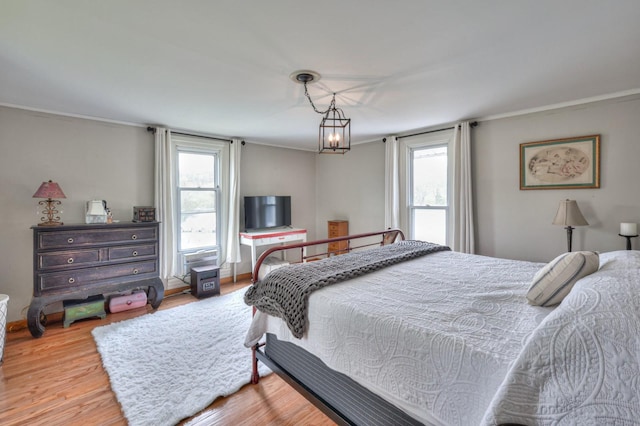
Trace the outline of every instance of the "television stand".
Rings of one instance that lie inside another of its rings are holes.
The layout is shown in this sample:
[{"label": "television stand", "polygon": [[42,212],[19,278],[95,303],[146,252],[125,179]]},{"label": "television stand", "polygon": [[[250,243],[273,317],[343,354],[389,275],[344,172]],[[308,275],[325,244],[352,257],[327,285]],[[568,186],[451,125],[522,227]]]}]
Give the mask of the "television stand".
[{"label": "television stand", "polygon": [[[241,232],[240,235],[240,244],[252,247],[251,248],[251,255],[252,267],[251,269],[252,275],[255,268],[257,257],[257,247],[262,246],[288,243],[294,241],[306,242],[307,234],[306,229],[294,228],[279,228],[277,229],[272,229],[255,231]],[[303,249],[303,255],[306,255],[306,249]]]}]

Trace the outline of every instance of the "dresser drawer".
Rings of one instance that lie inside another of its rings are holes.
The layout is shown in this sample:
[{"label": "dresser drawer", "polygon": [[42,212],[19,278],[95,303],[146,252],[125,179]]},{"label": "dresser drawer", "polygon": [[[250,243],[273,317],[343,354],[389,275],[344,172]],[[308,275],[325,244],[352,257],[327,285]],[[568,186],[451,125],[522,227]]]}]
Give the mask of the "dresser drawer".
[{"label": "dresser drawer", "polygon": [[342,241],[338,242],[330,243],[328,245],[328,252],[345,251],[348,247],[348,241]]},{"label": "dresser drawer", "polygon": [[132,259],[145,257],[150,256],[156,256],[157,252],[157,246],[154,244],[150,244],[146,245],[133,245],[118,247],[113,247],[108,249],[108,256],[109,260],[119,260],[131,258]]},{"label": "dresser drawer", "polygon": [[131,228],[101,229],[65,231],[55,232],[43,232],[38,235],[37,249],[50,249],[69,248],[95,245],[121,243],[128,243],[140,241],[155,241],[157,237],[156,227],[145,228],[133,227]]},{"label": "dresser drawer", "polygon": [[38,262],[37,269],[44,269],[66,267],[67,269],[81,267],[90,264],[100,262],[100,253],[99,249],[94,249],[92,250],[83,250],[43,253],[37,254],[37,260]]},{"label": "dresser drawer", "polygon": [[344,236],[348,235],[348,221],[338,220],[333,221],[328,221],[328,233],[329,237],[333,237]]},{"label": "dresser drawer", "polygon": [[296,241],[300,241],[301,237],[299,233],[294,234],[271,236],[255,239],[253,240],[253,244],[256,246],[275,244]]},{"label": "dresser drawer", "polygon": [[140,275],[149,274],[153,274],[157,277],[157,262],[154,260],[144,262],[136,262],[89,268],[47,273],[43,273],[38,276],[37,289],[42,293],[55,290],[70,289],[77,287],[89,286],[93,283],[103,281],[108,279],[121,280],[128,277],[132,279],[137,279]]}]

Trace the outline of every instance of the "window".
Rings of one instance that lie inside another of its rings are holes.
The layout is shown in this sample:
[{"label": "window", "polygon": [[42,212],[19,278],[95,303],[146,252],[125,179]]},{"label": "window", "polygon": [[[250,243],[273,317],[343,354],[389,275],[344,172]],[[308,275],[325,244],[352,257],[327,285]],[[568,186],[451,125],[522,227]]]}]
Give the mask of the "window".
[{"label": "window", "polygon": [[172,147],[171,152],[173,200],[172,243],[167,249],[172,249],[173,276],[181,277],[188,273],[191,267],[218,262],[222,251],[222,244],[226,237],[222,224],[227,223],[226,196],[228,189],[229,157],[229,142],[199,137],[173,134],[171,138]]},{"label": "window", "polygon": [[192,151],[185,149],[178,148],[177,187],[177,201],[178,247],[179,253],[220,246],[218,234],[219,222],[218,216],[220,195],[219,174],[219,161],[217,153]]},{"label": "window", "polygon": [[410,212],[411,238],[442,244],[447,244],[448,214],[448,147],[444,145],[433,146],[416,148],[410,150],[411,159],[410,163],[411,175],[410,185],[411,184],[409,208]]},{"label": "window", "polygon": [[402,138],[400,145],[401,154],[399,163],[400,171],[400,206],[404,206],[400,212],[400,227],[409,231],[409,238],[427,241],[439,244],[449,245],[451,225],[452,175],[452,162],[451,145],[453,138],[453,131],[440,131],[438,132]]}]

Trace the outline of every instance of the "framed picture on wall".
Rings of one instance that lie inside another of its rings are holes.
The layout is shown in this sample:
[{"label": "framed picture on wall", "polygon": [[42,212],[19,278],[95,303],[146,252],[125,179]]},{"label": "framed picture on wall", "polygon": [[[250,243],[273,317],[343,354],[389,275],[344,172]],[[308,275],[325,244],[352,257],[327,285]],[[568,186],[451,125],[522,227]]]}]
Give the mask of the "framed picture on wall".
[{"label": "framed picture on wall", "polygon": [[520,144],[520,190],[539,189],[567,189],[600,188],[600,135],[585,136],[524,143]]}]

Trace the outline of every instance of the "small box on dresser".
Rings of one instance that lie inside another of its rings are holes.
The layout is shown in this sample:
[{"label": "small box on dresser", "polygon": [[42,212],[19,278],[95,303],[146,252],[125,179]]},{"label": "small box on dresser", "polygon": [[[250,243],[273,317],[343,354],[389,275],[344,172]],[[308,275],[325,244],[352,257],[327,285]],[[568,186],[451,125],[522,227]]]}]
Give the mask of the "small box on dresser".
[{"label": "small box on dresser", "polygon": [[155,222],[155,207],[149,207],[135,206],[133,209],[133,222]]}]

